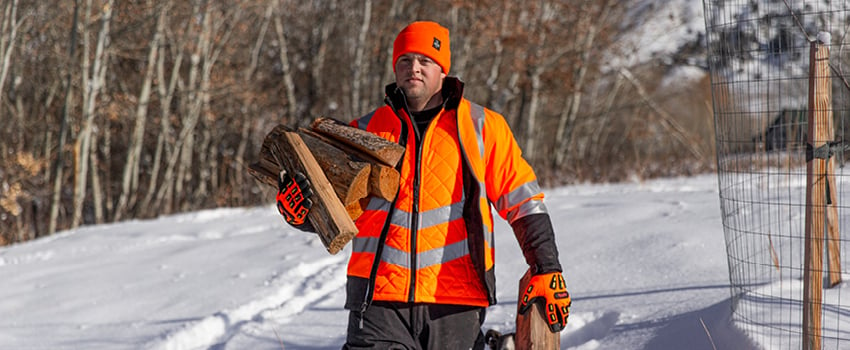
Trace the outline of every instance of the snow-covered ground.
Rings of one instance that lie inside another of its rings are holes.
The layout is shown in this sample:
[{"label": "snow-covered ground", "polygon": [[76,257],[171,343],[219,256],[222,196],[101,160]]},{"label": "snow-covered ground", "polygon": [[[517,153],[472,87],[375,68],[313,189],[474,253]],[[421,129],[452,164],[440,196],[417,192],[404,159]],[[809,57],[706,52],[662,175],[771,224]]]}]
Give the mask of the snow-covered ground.
[{"label": "snow-covered ground", "polygon": [[[272,206],[203,211],[148,220],[86,227],[23,244],[0,248],[0,349],[339,349],[344,342],[347,318],[343,305],[346,262],[350,247],[336,255],[328,254],[316,236],[290,229]],[[560,336],[563,349],[754,349],[747,337],[730,322],[730,291],[715,175],[624,184],[580,185],[547,190],[546,203],[552,215],[568,285],[574,301],[569,326]],[[499,219],[496,232],[498,304],[489,308],[485,328],[513,332],[518,280],[527,268],[508,224]]]}]

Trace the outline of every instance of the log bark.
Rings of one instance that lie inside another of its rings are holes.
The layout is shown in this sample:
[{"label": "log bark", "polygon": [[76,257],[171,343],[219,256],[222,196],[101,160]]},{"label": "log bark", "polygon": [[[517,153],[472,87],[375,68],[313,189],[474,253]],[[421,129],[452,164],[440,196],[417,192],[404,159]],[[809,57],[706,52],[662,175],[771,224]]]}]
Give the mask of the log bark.
[{"label": "log bark", "polygon": [[391,167],[395,167],[405,151],[402,146],[361,129],[351,127],[344,123],[330,118],[317,118],[311,125],[312,129],[344,143],[369,155],[382,163]]},{"label": "log bark", "polygon": [[[362,148],[373,147],[379,147],[365,145],[361,147],[354,147],[350,145],[353,143],[359,143],[365,140],[369,143],[374,144],[383,143],[383,141],[376,141],[371,139],[378,138],[387,141],[370,133],[373,137],[355,138],[348,139],[344,142],[329,135],[310,130],[303,129],[298,132],[303,135],[307,134],[334,146],[350,156],[356,161],[368,162],[371,166],[367,189],[369,195],[376,196],[390,201],[394,200],[398,189],[400,179],[400,175],[396,169],[387,165],[379,159],[361,150]],[[396,144],[391,143],[390,148],[402,147]],[[339,137],[351,137],[350,135],[342,136],[341,132]],[[355,128],[344,126],[346,128],[356,129]],[[346,206],[351,202],[345,202]]]},{"label": "log bark", "polygon": [[259,160],[248,167],[247,171],[257,179],[257,180],[270,186],[277,190],[278,188],[277,180],[280,169],[278,165],[274,161],[261,157]]},{"label": "log bark", "polygon": [[320,166],[306,145],[298,134],[282,125],[280,125],[267,135],[264,147],[268,145],[270,153],[274,156],[276,165],[291,172],[301,172],[308,178],[312,185],[314,194],[313,199],[313,206],[308,215],[308,219],[316,230],[328,251],[332,254],[339,252],[356,234],[358,230],[349,216],[347,211],[337,196]]},{"label": "log bark", "polygon": [[[301,129],[296,132],[280,124],[265,137],[257,161],[249,166],[247,171],[259,181],[277,189],[278,174],[282,168],[291,171],[299,171],[308,176],[314,188],[326,186],[313,181],[321,175],[339,206],[331,209],[335,214],[344,213],[352,224],[363,213],[371,198],[377,197],[390,201],[394,200],[398,190],[400,178],[399,172],[393,167],[400,159],[404,151],[403,147],[378,136],[331,119],[319,118],[313,123],[317,130]],[[315,229],[322,230],[323,242],[332,254],[341,249],[356,233],[355,227],[350,237],[337,238],[332,228],[320,229],[324,222],[331,219],[326,215],[312,216],[316,205],[308,216]],[[292,159],[304,159],[308,155],[317,168],[314,174],[307,173],[299,166],[287,163]],[[303,149],[293,146],[292,143],[303,144]],[[325,203],[331,199],[322,199]]]},{"label": "log bark", "polygon": [[[331,184],[335,193],[344,206],[348,206],[367,196],[371,178],[371,167],[369,163],[363,162],[331,144],[325,142],[321,136],[302,129],[298,133],[309,149]],[[282,134],[273,132],[269,134],[264,142],[260,152],[259,160],[255,163],[250,165],[248,171],[262,182],[277,189],[277,180],[280,169],[274,157],[272,150],[272,143],[283,141],[278,139]],[[390,187],[392,184],[379,186]],[[395,183],[396,189],[398,185],[397,179]],[[391,179],[391,175],[385,178]]]},{"label": "log bark", "polygon": [[362,198],[366,197],[370,178],[370,164],[359,161],[337,148],[308,133],[298,132],[299,135],[305,143],[315,158],[333,186],[335,191],[342,203],[346,206],[358,201]]}]

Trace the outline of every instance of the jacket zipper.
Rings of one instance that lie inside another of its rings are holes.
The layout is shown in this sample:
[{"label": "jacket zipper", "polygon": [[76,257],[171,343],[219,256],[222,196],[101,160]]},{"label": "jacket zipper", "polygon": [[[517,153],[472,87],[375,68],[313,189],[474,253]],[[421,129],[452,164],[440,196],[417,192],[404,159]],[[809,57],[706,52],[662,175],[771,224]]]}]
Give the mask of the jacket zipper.
[{"label": "jacket zipper", "polygon": [[[364,320],[363,320],[365,313],[372,301],[375,280],[386,238],[389,229],[390,221],[395,210],[395,202],[397,201],[399,193],[397,192],[395,197],[390,204],[390,206],[387,218],[383,226],[379,239],[379,243],[374,257],[369,279],[364,295],[364,299],[361,305],[359,324],[359,328],[363,330],[364,324]],[[400,133],[399,144],[404,145],[406,144],[406,133],[403,128]],[[389,98],[387,97],[385,102],[394,112],[397,116],[399,114]],[[401,171],[400,166],[404,163],[403,155],[395,169]]]},{"label": "jacket zipper", "polygon": [[422,147],[421,143],[424,143],[424,132],[419,136],[423,139],[414,145],[416,154],[414,166],[415,170],[413,188],[413,196],[410,237],[411,241],[411,245],[410,254],[411,258],[409,294],[408,300],[412,303],[415,302],[415,287],[417,270],[417,244],[418,228],[419,206],[419,193],[421,173],[421,165]]}]

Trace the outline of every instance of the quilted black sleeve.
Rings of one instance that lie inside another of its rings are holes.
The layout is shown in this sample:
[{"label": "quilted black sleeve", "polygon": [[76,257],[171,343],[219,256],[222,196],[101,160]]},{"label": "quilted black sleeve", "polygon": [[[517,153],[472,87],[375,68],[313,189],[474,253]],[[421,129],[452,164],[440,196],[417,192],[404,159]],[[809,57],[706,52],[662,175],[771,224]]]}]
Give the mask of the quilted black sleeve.
[{"label": "quilted black sleeve", "polygon": [[539,213],[526,216],[514,221],[511,225],[527,262],[532,269],[532,273],[537,274],[555,272],[555,271],[562,272],[562,268],[559,261],[557,247],[555,240],[554,232],[550,217],[547,213]]}]

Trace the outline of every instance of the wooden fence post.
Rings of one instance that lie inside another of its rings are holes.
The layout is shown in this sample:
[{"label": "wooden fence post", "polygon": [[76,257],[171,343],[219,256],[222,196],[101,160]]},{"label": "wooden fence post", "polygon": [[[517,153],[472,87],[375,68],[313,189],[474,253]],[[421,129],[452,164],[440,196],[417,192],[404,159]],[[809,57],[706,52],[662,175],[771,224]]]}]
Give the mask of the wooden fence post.
[{"label": "wooden fence post", "polygon": [[[836,201],[834,189],[836,185],[831,177],[831,160],[829,156],[817,150],[821,147],[830,147],[829,142],[833,140],[833,128],[831,100],[831,90],[829,64],[828,33],[819,33],[817,41],[811,43],[809,78],[807,166],[805,256],[803,308],[803,350],[821,350],[822,324],[823,267],[824,234],[828,226],[836,226],[835,231],[830,230],[830,260],[837,259],[837,226],[832,222],[838,218],[828,214],[828,206]],[[831,273],[836,267],[830,264]]]}]

